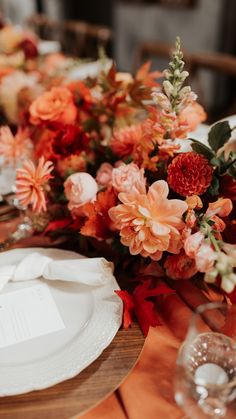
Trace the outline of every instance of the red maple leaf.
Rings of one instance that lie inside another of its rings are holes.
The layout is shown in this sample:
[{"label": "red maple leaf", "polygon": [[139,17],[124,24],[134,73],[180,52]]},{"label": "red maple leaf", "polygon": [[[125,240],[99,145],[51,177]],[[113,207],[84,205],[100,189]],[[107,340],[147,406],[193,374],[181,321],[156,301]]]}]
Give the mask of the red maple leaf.
[{"label": "red maple leaf", "polygon": [[134,313],[134,309],[135,307],[132,295],[129,294],[128,291],[124,290],[117,290],[116,293],[122,300],[124,304],[123,323],[124,328],[128,328],[132,323],[132,317]]},{"label": "red maple leaf", "polygon": [[78,215],[85,217],[85,221],[83,226],[81,229],[81,234],[99,239],[104,239],[109,237],[112,235],[111,231],[112,221],[108,214],[108,210],[113,207],[117,204],[117,196],[112,188],[108,188],[108,189],[99,193],[95,202],[86,204],[79,209]]},{"label": "red maple leaf", "polygon": [[69,218],[62,218],[64,219],[60,219],[53,221],[49,222],[49,223],[44,231],[44,233],[52,232],[59,229],[62,229],[69,226],[71,223],[71,219]]},{"label": "red maple leaf", "polygon": [[132,319],[134,315],[137,319],[144,334],[146,336],[148,332],[150,325],[154,327],[161,324],[158,314],[156,310],[153,302],[146,298],[153,297],[163,295],[167,295],[173,293],[174,291],[164,284],[160,284],[154,287],[151,287],[153,281],[153,277],[148,277],[147,279],[143,280],[143,282],[137,286],[132,294],[131,294],[124,290],[115,291],[122,300],[124,304],[123,325],[127,329],[132,323]]},{"label": "red maple leaf", "polygon": [[236,304],[236,289],[233,289],[235,290],[231,293],[230,294],[226,294],[226,295],[230,300],[232,304]]},{"label": "red maple leaf", "polygon": [[143,85],[150,87],[158,86],[160,84],[155,81],[156,79],[161,77],[162,75],[162,73],[158,71],[156,71],[150,72],[151,65],[151,61],[148,61],[144,63],[138,70],[135,77],[135,80],[139,82],[142,82]]}]

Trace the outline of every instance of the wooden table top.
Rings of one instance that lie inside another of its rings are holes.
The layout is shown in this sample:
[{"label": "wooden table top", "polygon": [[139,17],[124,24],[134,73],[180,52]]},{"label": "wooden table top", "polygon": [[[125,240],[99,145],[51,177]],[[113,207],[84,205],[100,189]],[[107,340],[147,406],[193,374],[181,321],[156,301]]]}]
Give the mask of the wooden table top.
[{"label": "wooden table top", "polygon": [[75,377],[50,388],[40,391],[36,391],[23,395],[0,398],[0,419],[68,419],[74,416],[80,416],[103,400],[116,389],[129,373],[135,364],[141,352],[144,342],[144,337],[138,325],[134,324],[132,328],[126,330],[120,329],[109,347],[106,348],[99,358],[88,367]]}]

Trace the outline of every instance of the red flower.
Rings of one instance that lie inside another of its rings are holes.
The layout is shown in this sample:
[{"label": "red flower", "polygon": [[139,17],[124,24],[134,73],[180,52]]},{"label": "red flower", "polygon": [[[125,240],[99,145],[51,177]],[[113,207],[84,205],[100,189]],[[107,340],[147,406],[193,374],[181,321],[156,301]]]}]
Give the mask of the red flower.
[{"label": "red flower", "polygon": [[236,201],[236,180],[232,177],[228,175],[224,175],[226,176],[221,177],[220,184],[220,188],[221,196],[229,198],[233,201]]},{"label": "red flower", "polygon": [[69,84],[68,88],[70,89],[74,97],[75,102],[79,107],[90,108],[93,103],[95,103],[95,100],[91,93],[91,89],[88,88],[83,82],[78,80]]},{"label": "red flower", "polygon": [[[53,144],[55,133],[46,129],[41,132],[40,133],[39,139],[35,138],[35,144],[36,142],[35,149],[35,156],[38,160],[41,156],[44,156],[46,160],[55,160],[57,157],[53,150],[52,146]],[[37,134],[36,132],[36,138],[37,136],[38,132]]]},{"label": "red flower", "polygon": [[110,208],[114,207],[117,203],[117,196],[112,188],[109,188],[106,190],[98,193],[96,201],[85,204],[73,210],[73,214],[74,218],[81,217],[85,219],[84,224],[80,231],[82,235],[93,237],[99,239],[105,239],[111,237],[112,233],[113,223],[109,216],[108,212]]},{"label": "red flower", "polygon": [[65,125],[59,126],[57,125],[58,129],[54,138],[52,147],[54,152],[59,155],[64,156],[77,155],[81,153],[81,151],[85,150],[89,141],[89,137],[80,127],[72,125]]},{"label": "red flower", "polygon": [[213,170],[208,161],[205,157],[200,154],[193,152],[188,152],[186,153],[182,153],[175,157],[172,162],[168,167],[168,178],[167,180],[169,185],[174,191],[183,196],[189,196],[194,194],[201,195],[206,192],[207,189],[211,183]]},{"label": "red flower", "polygon": [[132,319],[134,315],[137,319],[144,334],[146,336],[148,332],[150,326],[154,327],[161,324],[160,319],[156,310],[154,302],[147,299],[153,297],[157,297],[166,295],[173,294],[173,290],[163,283],[161,283],[152,288],[152,282],[153,276],[148,276],[143,278],[143,282],[137,286],[132,294],[130,294],[125,290],[115,291],[117,295],[121,298],[124,304],[123,325],[125,329],[132,325]]},{"label": "red flower", "polygon": [[30,39],[25,39],[19,43],[19,48],[23,50],[24,53],[26,58],[29,59],[34,58],[38,56],[38,50],[36,44]]},{"label": "red flower", "polygon": [[179,253],[180,254],[168,256],[164,265],[165,269],[166,267],[166,272],[169,277],[173,279],[188,279],[195,275],[197,272],[196,263],[195,265],[195,260],[188,257],[183,250]]}]

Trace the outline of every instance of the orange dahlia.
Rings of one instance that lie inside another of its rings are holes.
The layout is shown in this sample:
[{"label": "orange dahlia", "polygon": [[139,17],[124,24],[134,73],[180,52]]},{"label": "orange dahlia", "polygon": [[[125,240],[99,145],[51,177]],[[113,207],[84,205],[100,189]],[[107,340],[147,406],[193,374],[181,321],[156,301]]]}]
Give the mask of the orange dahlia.
[{"label": "orange dahlia", "polygon": [[170,187],[176,192],[182,196],[201,195],[206,192],[207,189],[211,183],[212,179],[212,174],[213,170],[208,161],[203,155],[198,154],[194,152],[188,152],[186,153],[182,153],[175,157],[172,162],[168,167],[168,176],[167,180]]},{"label": "orange dahlia", "polygon": [[44,188],[48,181],[48,180],[52,178],[51,172],[53,169],[53,165],[51,161],[45,161],[44,157],[40,157],[37,167],[31,160],[25,160],[23,163],[22,168],[17,169],[16,186],[16,195],[21,205],[25,207],[32,205],[33,212],[38,213],[42,211],[46,211],[46,201],[45,197]]}]

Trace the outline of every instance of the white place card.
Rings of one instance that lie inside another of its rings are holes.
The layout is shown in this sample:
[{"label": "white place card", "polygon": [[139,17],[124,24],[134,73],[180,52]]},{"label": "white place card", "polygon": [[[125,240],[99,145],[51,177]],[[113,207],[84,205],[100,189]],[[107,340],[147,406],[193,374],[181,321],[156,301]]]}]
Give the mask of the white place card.
[{"label": "white place card", "polygon": [[61,330],[65,328],[65,326],[50,292],[49,287],[45,284],[40,284],[23,289],[0,295],[0,349],[9,346],[41,336]]}]

